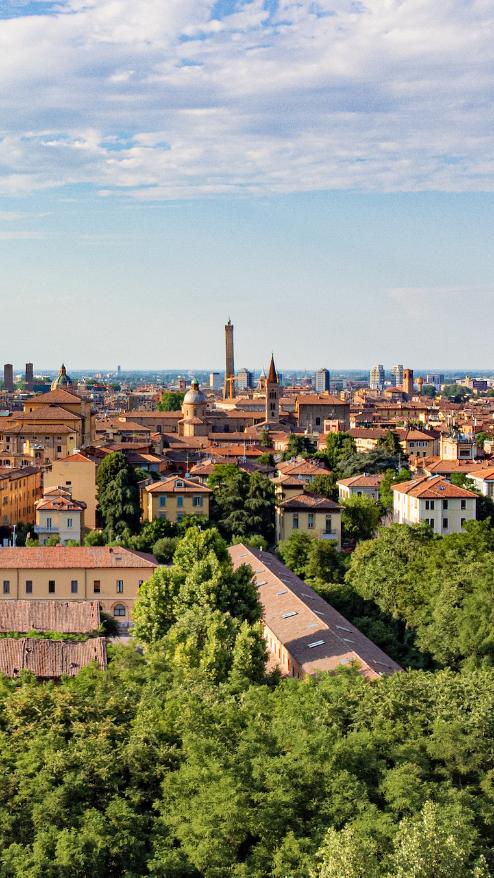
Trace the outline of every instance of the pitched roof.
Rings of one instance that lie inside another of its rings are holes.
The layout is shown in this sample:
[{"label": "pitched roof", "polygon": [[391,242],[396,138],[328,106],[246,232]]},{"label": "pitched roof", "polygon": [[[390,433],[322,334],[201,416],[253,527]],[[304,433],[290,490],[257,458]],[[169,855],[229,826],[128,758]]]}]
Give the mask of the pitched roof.
[{"label": "pitched roof", "polygon": [[263,618],[266,625],[284,646],[306,674],[312,674],[322,671],[333,671],[354,661],[359,665],[360,673],[369,680],[401,670],[400,666],[388,656],[280,561],[269,553],[238,544],[228,549],[235,569],[244,564],[250,565],[254,572],[254,578],[263,610]]},{"label": "pitched roof", "polygon": [[278,378],[275,366],[274,359],[274,355],[272,354],[269,367],[267,378],[267,383],[272,384],[278,384]]},{"label": "pitched roof", "polygon": [[17,677],[22,670],[30,670],[36,677],[48,679],[58,678],[64,675],[74,676],[84,667],[95,661],[102,669],[106,669],[106,643],[105,638],[92,638],[82,642],[71,642],[30,638],[15,639],[11,638],[0,638],[0,672],[11,677]]},{"label": "pitched roof", "polygon": [[393,491],[406,494],[415,497],[423,499],[476,499],[478,495],[473,492],[454,485],[440,476],[431,477],[423,476],[423,477],[409,481],[397,484],[392,486]]},{"label": "pitched roof", "polygon": [[303,476],[328,475],[330,471],[322,464],[316,464],[310,461],[304,460],[296,460],[277,464],[278,471],[284,475],[299,475]]},{"label": "pitched roof", "polygon": [[301,395],[297,397],[297,404],[300,408],[301,405],[329,405],[327,406],[342,405],[347,406],[349,405],[348,401],[342,400],[334,395],[328,394],[319,395],[315,394],[307,394],[305,395]]},{"label": "pitched roof", "polygon": [[77,421],[81,421],[81,416],[76,413],[68,411],[59,405],[45,405],[47,406],[37,407],[32,412],[23,412],[15,415],[15,417],[21,420],[30,420],[34,421],[47,419],[48,420]]},{"label": "pitched roof", "polygon": [[381,474],[366,474],[364,473],[347,478],[338,480],[336,484],[348,487],[356,487],[378,488],[385,475]]},{"label": "pitched roof", "polygon": [[36,510],[53,511],[68,511],[81,512],[88,507],[85,502],[76,500],[58,493],[53,492],[47,492],[44,497],[39,500],[35,503]]},{"label": "pitched roof", "polygon": [[76,404],[81,402],[81,397],[73,392],[59,388],[29,399],[30,404],[46,404],[50,403],[59,404]]},{"label": "pitched roof", "polygon": [[42,547],[0,547],[0,569],[81,569],[118,568],[122,569],[131,568],[149,568],[151,573],[158,565],[156,561],[152,555],[118,547],[99,546],[83,547],[61,546],[52,547],[44,546]]},{"label": "pitched roof", "polygon": [[316,494],[308,493],[302,493],[298,495],[280,502],[276,505],[285,509],[306,509],[310,511],[341,511],[341,506],[334,501]]},{"label": "pitched roof", "polygon": [[5,633],[9,632],[52,631],[67,633],[87,633],[96,631],[100,623],[99,601],[90,601],[32,600],[14,600],[9,599],[0,601],[0,632]]},{"label": "pitched roof", "polygon": [[193,480],[174,475],[164,480],[152,484],[145,487],[146,493],[155,493],[159,494],[168,493],[201,493],[212,494],[212,490]]},{"label": "pitched roof", "polygon": [[29,421],[23,422],[11,418],[0,421],[0,434],[16,434],[25,435],[29,434],[43,436],[47,434],[76,434],[76,427],[69,427],[68,425],[60,423],[54,424],[48,423],[42,424],[30,423]]},{"label": "pitched roof", "polygon": [[79,451],[67,456],[67,457],[59,459],[53,463],[56,463],[81,463],[89,463],[95,466],[94,462],[89,457]]}]

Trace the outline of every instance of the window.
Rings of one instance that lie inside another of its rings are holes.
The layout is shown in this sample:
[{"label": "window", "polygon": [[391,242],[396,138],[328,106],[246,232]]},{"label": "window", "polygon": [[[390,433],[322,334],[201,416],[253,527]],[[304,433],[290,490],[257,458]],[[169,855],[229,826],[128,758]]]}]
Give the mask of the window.
[{"label": "window", "polygon": [[192,503],[193,507],[202,507],[203,503],[203,499],[202,496],[195,496],[197,497],[193,497]]},{"label": "window", "polygon": [[72,482],[68,480],[65,482],[66,486],[71,486],[72,484]]},{"label": "window", "polygon": [[101,584],[100,580],[94,580],[93,585],[93,589],[94,593],[100,593],[101,589]]},{"label": "window", "polygon": [[114,608],[113,613],[114,617],[125,617],[126,613],[126,609],[124,605],[122,604],[116,604]]},{"label": "window", "polygon": [[332,520],[331,515],[326,515],[325,524],[325,532],[329,535],[332,531]]},{"label": "window", "polygon": [[442,526],[444,530],[447,530],[448,528],[448,520],[447,518],[443,518],[442,522]]},{"label": "window", "polygon": [[62,452],[62,447],[61,445],[57,445],[57,451],[58,453]]},{"label": "window", "polygon": [[55,581],[53,580],[49,580],[48,585],[48,592],[51,593],[55,593]]},{"label": "window", "polygon": [[467,500],[463,499],[461,501],[461,510],[465,510],[466,508],[466,501]]},{"label": "window", "polygon": [[33,590],[32,585],[32,581],[30,580],[26,580],[25,585],[25,590],[27,594],[31,594]]},{"label": "window", "polygon": [[3,593],[5,594],[9,594],[10,592],[10,581],[8,580],[4,580],[3,583]]},{"label": "window", "polygon": [[466,519],[465,518],[461,518],[461,527],[463,527],[466,521]]},{"label": "window", "polygon": [[73,520],[72,518],[68,518],[67,521],[67,528],[72,528],[73,524]]},{"label": "window", "polygon": [[49,529],[53,528],[52,527],[52,519],[51,517],[47,517],[46,522],[46,527]]},{"label": "window", "polygon": [[165,507],[166,505],[166,496],[162,495],[159,498],[159,506],[161,507]]},{"label": "window", "polygon": [[299,529],[299,518],[298,514],[294,513],[292,519],[292,526],[294,530],[297,529]]},{"label": "window", "polygon": [[318,426],[320,426],[321,422],[321,418],[320,417],[316,417],[315,421],[315,425]]},{"label": "window", "polygon": [[117,580],[116,585],[116,589],[117,593],[123,593],[123,589],[124,585],[123,580]]},{"label": "window", "polygon": [[183,507],[183,502],[184,500],[183,495],[178,495],[177,498],[177,508],[179,508]]},{"label": "window", "polygon": [[184,513],[182,512],[178,512],[176,516],[176,521],[179,522],[184,518]]},{"label": "window", "polygon": [[78,591],[78,581],[76,580],[72,580],[71,583],[71,592],[72,594],[76,594]]},{"label": "window", "polygon": [[313,529],[314,527],[314,513],[308,513],[308,527],[309,529]]},{"label": "window", "polygon": [[445,499],[442,502],[443,506],[443,510],[448,509],[448,501],[449,500]]},{"label": "window", "polygon": [[175,484],[177,488],[184,488],[184,482],[181,480],[177,480]]}]

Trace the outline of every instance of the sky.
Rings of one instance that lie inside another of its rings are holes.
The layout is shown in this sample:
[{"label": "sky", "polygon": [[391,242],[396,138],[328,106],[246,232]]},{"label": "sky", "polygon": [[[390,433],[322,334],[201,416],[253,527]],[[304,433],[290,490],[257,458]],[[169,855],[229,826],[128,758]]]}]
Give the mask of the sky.
[{"label": "sky", "polygon": [[494,126],[492,108],[494,69],[494,5],[488,0],[221,0],[0,0],[0,361],[55,369],[63,360],[69,368],[222,368],[224,323],[230,316],[235,325],[236,366],[265,367],[273,350],[280,369],[357,368],[400,362],[415,368],[494,369],[489,327],[494,320]]}]

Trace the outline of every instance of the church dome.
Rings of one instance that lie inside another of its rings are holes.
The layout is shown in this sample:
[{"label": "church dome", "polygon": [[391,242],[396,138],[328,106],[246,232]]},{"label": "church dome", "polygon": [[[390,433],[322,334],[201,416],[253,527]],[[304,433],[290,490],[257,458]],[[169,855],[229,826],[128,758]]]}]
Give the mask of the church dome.
[{"label": "church dome", "polygon": [[55,378],[51,385],[51,389],[54,390],[61,388],[71,387],[73,383],[71,379],[67,374],[66,369],[63,363],[59,372],[57,378]]},{"label": "church dome", "polygon": [[205,404],[207,401],[204,393],[200,390],[198,381],[194,378],[191,383],[191,387],[186,393],[183,402],[186,405],[192,405]]}]

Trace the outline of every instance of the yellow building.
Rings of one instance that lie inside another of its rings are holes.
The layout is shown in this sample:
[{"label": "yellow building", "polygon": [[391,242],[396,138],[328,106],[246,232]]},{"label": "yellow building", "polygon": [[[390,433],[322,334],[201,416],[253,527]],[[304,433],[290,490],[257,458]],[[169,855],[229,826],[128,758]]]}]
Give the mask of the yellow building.
[{"label": "yellow building", "polygon": [[178,476],[173,476],[167,479],[145,486],[142,495],[143,521],[151,521],[162,518],[174,523],[189,515],[198,515],[209,518],[210,499],[212,491],[208,488],[190,479],[182,478]]},{"label": "yellow building", "polygon": [[86,528],[92,529],[96,528],[96,507],[97,503],[96,472],[96,463],[84,454],[78,452],[59,460],[53,461],[50,470],[44,474],[44,484],[46,489],[52,486],[63,486],[70,489],[72,497],[84,502],[86,506],[84,519]]},{"label": "yellow building", "polygon": [[24,404],[24,411],[1,419],[0,426],[0,462],[10,466],[31,461],[45,465],[50,463],[54,460],[66,457],[82,446],[93,444],[95,435],[95,422],[90,403],[61,386],[46,393],[31,397]]},{"label": "yellow building", "polygon": [[0,599],[98,600],[104,612],[112,615],[124,628],[130,624],[132,610],[140,585],[151,576],[158,565],[152,556],[118,547],[58,547],[0,548]]},{"label": "yellow building", "polygon": [[23,467],[19,469],[0,471],[0,526],[10,526],[20,523],[35,523],[35,503],[42,495],[42,477],[41,470],[36,467]]},{"label": "yellow building", "polygon": [[301,532],[306,533],[310,536],[333,541],[337,549],[341,549],[341,507],[332,500],[318,495],[306,493],[301,493],[276,504],[276,537],[277,541],[288,539],[292,533]]},{"label": "yellow building", "polygon": [[33,531],[38,535],[39,545],[45,545],[52,536],[56,536],[61,545],[66,545],[70,539],[80,543],[84,532],[84,517],[85,503],[72,498],[70,490],[60,487],[54,487],[46,490],[42,499],[38,500],[36,504],[36,523]]}]

